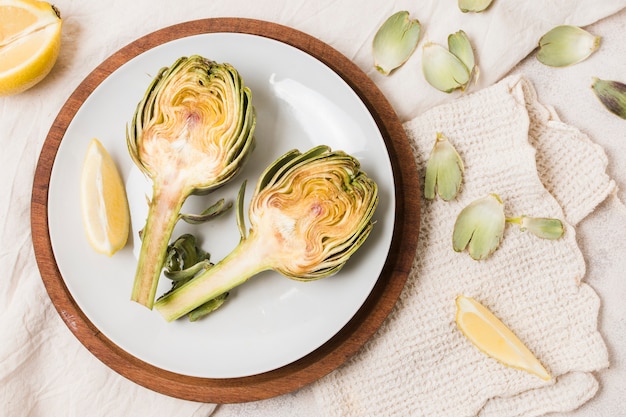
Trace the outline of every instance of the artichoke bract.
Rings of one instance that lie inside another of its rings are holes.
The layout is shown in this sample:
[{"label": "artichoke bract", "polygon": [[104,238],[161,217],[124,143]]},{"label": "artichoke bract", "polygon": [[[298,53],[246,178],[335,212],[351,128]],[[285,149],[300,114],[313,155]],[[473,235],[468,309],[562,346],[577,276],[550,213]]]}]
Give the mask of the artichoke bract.
[{"label": "artichoke bract", "polygon": [[142,237],[142,244],[131,299],[149,308],[153,306],[156,291],[168,245],[174,227],[180,216],[180,210],[188,195],[206,193],[233,178],[240,170],[254,146],[255,111],[251,101],[251,92],[235,68],[228,64],[221,64],[196,55],[189,57],[181,57],[169,67],[163,68],[153,80],[143,98],[138,104],[131,124],[127,130],[127,140],[129,152],[134,162],[153,181],[153,193]]},{"label": "artichoke bract", "polygon": [[[378,185],[362,171],[358,160],[342,151],[331,151],[327,146],[318,146],[304,153],[295,150],[288,152],[279,158],[261,174],[251,199],[248,214],[250,224],[249,233],[242,227],[243,215],[237,215],[241,239],[236,248],[221,261],[157,301],[155,307],[167,321],[175,320],[208,301],[241,284],[261,271],[274,270],[291,279],[306,281],[330,276],[338,272],[369,235],[373,227],[372,218],[378,203]],[[238,211],[242,212],[243,191],[239,193]]]}]

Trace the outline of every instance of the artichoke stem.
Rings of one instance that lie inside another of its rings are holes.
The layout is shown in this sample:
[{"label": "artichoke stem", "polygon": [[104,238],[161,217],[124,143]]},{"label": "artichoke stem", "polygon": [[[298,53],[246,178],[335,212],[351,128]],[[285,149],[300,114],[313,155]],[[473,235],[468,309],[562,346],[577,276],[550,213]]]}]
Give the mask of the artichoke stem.
[{"label": "artichoke stem", "polygon": [[178,215],[185,200],[186,194],[180,192],[180,186],[171,183],[167,186],[158,186],[155,181],[152,200],[149,206],[149,211],[142,236],[142,244],[132,291],[131,299],[148,308],[152,309],[169,242],[174,228],[178,220]]},{"label": "artichoke stem", "polygon": [[251,277],[262,271],[271,269],[271,263],[270,256],[272,252],[271,245],[267,245],[256,233],[252,233],[247,239],[242,239],[237,247],[226,257],[211,268],[202,273],[172,292],[157,301],[155,305],[158,312],[169,322],[178,319],[199,306],[244,283]]}]

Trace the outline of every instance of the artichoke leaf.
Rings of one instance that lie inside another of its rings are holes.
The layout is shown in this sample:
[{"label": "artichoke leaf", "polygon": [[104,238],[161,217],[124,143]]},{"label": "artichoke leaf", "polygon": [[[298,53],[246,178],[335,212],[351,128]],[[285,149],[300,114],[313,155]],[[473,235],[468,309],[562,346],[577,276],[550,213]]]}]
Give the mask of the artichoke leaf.
[{"label": "artichoke leaf", "polygon": [[458,6],[460,10],[464,13],[472,12],[479,13],[484,11],[489,8],[493,0],[458,0]]},{"label": "artichoke leaf", "polygon": [[470,80],[470,71],[458,57],[442,46],[435,43],[430,42],[423,46],[422,68],[425,79],[430,85],[443,92],[448,93],[460,88],[464,90]]},{"label": "artichoke leaf", "polygon": [[594,77],[593,79],[592,88],[596,96],[608,111],[626,120],[626,84],[618,81],[608,80],[604,80]]},{"label": "artichoke leaf", "polygon": [[506,221],[510,223],[514,223],[519,225],[519,229],[523,232],[527,231],[540,238],[552,240],[559,239],[564,233],[564,229],[562,221],[554,218],[534,217],[524,215],[514,218],[507,218]]},{"label": "artichoke leaf", "polygon": [[168,248],[164,263],[164,272],[165,276],[174,281],[181,281],[192,277],[198,273],[201,269],[205,269],[211,266],[210,259],[210,254],[206,252],[198,246],[196,237],[191,234],[183,234],[167,247]]},{"label": "artichoke leaf", "polygon": [[196,214],[180,213],[178,217],[187,223],[196,225],[204,223],[222,214],[227,211],[232,207],[232,203],[226,203],[224,199],[220,199],[220,200],[200,213],[201,214]]},{"label": "artichoke leaf", "polygon": [[448,36],[448,50],[460,60],[467,68],[470,74],[470,80],[474,74],[476,67],[474,51],[468,36],[463,30],[460,30]]},{"label": "artichoke leaf", "polygon": [[191,311],[188,315],[190,321],[194,322],[204,317],[213,312],[223,305],[227,299],[230,293],[226,292],[221,294],[213,299],[208,301],[202,305]]},{"label": "artichoke leaf", "polygon": [[[191,234],[183,234],[168,246],[168,251],[164,267],[164,275],[172,281],[172,286],[170,290],[160,297],[161,298],[183,285],[199,273],[212,267],[213,265],[210,261],[210,255],[198,246],[196,237]],[[189,317],[190,321],[195,321],[207,315],[215,310],[224,303],[229,293],[225,293],[213,299],[208,301],[190,312]]]},{"label": "artichoke leaf", "polygon": [[408,11],[400,11],[388,17],[375,34],[372,45],[372,49],[374,60],[374,66],[378,72],[384,75],[388,75],[395,69],[403,65],[409,58],[416,48],[420,37],[421,27],[419,20],[415,19],[410,19]]},{"label": "artichoke leaf", "polygon": [[237,199],[237,203],[236,220],[240,235],[240,239],[246,239],[247,235],[245,219],[244,212],[244,198],[247,182],[245,179],[242,184],[238,193]]},{"label": "artichoke leaf", "polygon": [[504,206],[502,201],[497,194],[490,194],[485,197],[475,200],[464,208],[459,214],[454,225],[453,234],[453,248],[457,253],[467,249],[472,259],[477,260],[485,259],[493,253],[499,245],[503,236],[505,224]]},{"label": "artichoke leaf", "polygon": [[600,36],[595,36],[583,29],[572,25],[561,25],[552,29],[542,36],[539,41],[539,49],[536,56],[539,61],[546,65],[556,67],[566,67],[580,62],[586,59],[599,48],[601,40]]},{"label": "artichoke leaf", "polygon": [[437,193],[445,201],[450,201],[456,196],[461,186],[464,168],[463,162],[460,156],[454,147],[443,134],[439,132],[427,163],[426,169],[424,191],[424,197],[429,200],[434,199]]}]

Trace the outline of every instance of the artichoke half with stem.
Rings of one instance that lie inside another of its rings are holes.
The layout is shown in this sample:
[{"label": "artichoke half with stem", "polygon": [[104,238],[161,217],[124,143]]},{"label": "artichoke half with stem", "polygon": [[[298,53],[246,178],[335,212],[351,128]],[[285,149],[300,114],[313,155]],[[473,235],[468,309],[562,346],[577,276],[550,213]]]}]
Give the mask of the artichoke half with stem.
[{"label": "artichoke half with stem", "polygon": [[318,146],[304,153],[293,150],[280,157],[261,174],[251,199],[248,213],[250,228],[247,234],[243,217],[243,185],[239,194],[237,216],[241,239],[237,247],[221,261],[157,301],[155,307],[167,321],[173,321],[212,299],[247,281],[251,277],[265,270],[274,270],[291,279],[306,281],[327,277],[339,271],[370,234],[373,226],[372,218],[378,203],[378,185],[362,171],[358,160],[342,151],[332,151],[326,146]]},{"label": "artichoke half with stem", "polygon": [[247,157],[254,147],[255,111],[251,101],[251,92],[236,69],[231,65],[218,63],[200,56],[180,57],[169,67],[163,68],[153,80],[137,107],[131,124],[127,130],[127,142],[130,155],[137,166],[153,181],[153,192],[145,225],[142,235],[142,243],[132,292],[131,299],[147,307],[152,308],[168,245],[175,225],[181,217],[180,210],[189,195],[206,193],[230,180],[240,171]]}]

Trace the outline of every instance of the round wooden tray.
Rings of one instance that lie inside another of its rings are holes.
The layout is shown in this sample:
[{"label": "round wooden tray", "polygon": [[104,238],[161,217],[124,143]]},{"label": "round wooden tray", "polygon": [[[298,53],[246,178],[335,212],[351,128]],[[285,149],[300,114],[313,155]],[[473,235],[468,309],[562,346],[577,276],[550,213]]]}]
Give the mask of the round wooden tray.
[{"label": "round wooden tray", "polygon": [[[47,291],[58,312],[70,330],[88,350],[114,371],[147,388],[174,397],[201,402],[222,403],[244,402],[265,399],[295,390],[324,376],[342,364],[362,346],[377,330],[391,311],[403,288],[416,250],[420,217],[419,182],[412,154],[403,128],[391,106],[373,82],[352,62],[328,45],[315,38],[291,28],[263,21],[235,18],[218,18],[193,21],[171,26],[142,37],[115,53],[89,74],[68,99],[55,120],[44,143],[35,174],[31,206],[31,221],[33,241],[38,266]],[[396,201],[395,224],[390,252],[377,283],[368,298],[352,319],[331,339],[313,352],[290,364],[275,370],[247,377],[219,379],[194,377],[166,371],[151,365],[127,353],[102,334],[78,307],[67,288],[58,268],[52,248],[48,222],[48,192],[52,169],[59,146],[70,123],[81,106],[99,84],[123,64],[142,53],[161,44],[188,36],[219,32],[231,32],[257,35],[276,40],[300,49],[324,63],[338,74],[361,97],[376,122],[388,149],[394,175]]]}]

